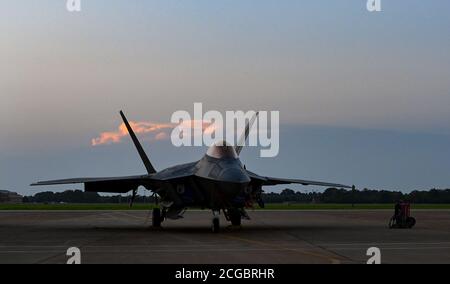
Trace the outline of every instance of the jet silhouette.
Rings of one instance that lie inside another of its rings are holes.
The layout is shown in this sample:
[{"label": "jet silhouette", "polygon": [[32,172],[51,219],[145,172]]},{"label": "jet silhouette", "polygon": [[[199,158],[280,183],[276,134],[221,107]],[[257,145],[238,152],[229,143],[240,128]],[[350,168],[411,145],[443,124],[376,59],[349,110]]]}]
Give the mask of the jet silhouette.
[{"label": "jet silhouette", "polygon": [[[242,146],[233,146],[224,141],[219,141],[213,144],[202,159],[191,163],[178,165],[159,171],[155,169],[125,116],[121,110],[120,114],[147,171],[147,174],[134,176],[97,178],[80,178],[37,182],[30,186],[37,186],[71,184],[84,184],[86,192],[125,193],[132,191],[133,195],[131,205],[137,193],[138,187],[142,186],[155,194],[157,206],[153,210],[152,226],[159,227],[166,218],[173,219],[182,218],[183,214],[188,207],[199,207],[203,209],[211,209],[213,213],[212,224],[212,232],[219,232],[220,228],[219,217],[220,211],[224,212],[226,219],[236,226],[240,226],[242,218],[250,219],[245,208],[252,208],[255,203],[264,208],[264,203],[261,197],[263,192],[263,186],[272,186],[282,184],[295,184],[342,188],[351,188],[350,186],[332,183],[305,180],[276,178],[259,175],[248,170],[240,160],[239,156],[243,148]],[[248,138],[251,126],[254,122],[258,114],[248,123],[238,145],[243,145]]]}]

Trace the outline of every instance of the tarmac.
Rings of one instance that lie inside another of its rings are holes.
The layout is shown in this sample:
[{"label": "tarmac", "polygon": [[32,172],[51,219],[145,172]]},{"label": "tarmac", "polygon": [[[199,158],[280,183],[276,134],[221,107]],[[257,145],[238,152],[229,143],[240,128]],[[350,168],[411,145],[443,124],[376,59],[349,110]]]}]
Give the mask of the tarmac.
[{"label": "tarmac", "polygon": [[187,211],[184,219],[164,221],[162,229],[151,228],[151,213],[144,211],[0,211],[0,263],[66,263],[69,258],[66,254],[69,247],[76,247],[81,250],[81,263],[210,264],[243,264],[366,263],[369,258],[366,251],[373,246],[381,249],[381,263],[450,263],[450,210],[428,210],[414,211],[413,215],[417,220],[417,225],[412,229],[388,229],[387,225],[392,212],[385,210],[361,210],[357,211],[332,210],[328,211],[249,211],[252,221],[243,221],[242,228],[230,227],[222,216],[221,224],[222,230],[218,235],[211,232],[211,211]]}]

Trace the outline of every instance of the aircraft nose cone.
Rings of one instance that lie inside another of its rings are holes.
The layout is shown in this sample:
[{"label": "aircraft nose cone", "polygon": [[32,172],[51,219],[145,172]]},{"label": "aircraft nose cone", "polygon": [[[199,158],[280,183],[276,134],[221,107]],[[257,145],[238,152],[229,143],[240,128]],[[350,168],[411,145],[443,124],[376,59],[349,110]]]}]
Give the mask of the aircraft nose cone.
[{"label": "aircraft nose cone", "polygon": [[229,168],[231,169],[226,169],[221,173],[220,178],[223,181],[235,183],[247,183],[251,181],[251,180],[247,174],[241,169],[235,168]]}]

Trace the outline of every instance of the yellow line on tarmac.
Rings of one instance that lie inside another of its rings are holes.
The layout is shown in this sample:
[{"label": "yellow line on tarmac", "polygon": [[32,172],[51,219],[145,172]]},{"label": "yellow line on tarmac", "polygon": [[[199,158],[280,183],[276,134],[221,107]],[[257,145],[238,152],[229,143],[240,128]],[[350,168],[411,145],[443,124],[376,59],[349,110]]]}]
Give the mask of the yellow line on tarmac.
[{"label": "yellow line on tarmac", "polygon": [[324,259],[331,263],[332,264],[340,264],[341,262],[339,259],[331,257],[321,254],[310,252],[303,250],[299,249],[289,248],[277,245],[264,242],[240,237],[232,236],[226,236],[224,235],[225,238],[237,240],[252,244],[253,244],[270,247],[288,251],[291,251],[319,258]]}]

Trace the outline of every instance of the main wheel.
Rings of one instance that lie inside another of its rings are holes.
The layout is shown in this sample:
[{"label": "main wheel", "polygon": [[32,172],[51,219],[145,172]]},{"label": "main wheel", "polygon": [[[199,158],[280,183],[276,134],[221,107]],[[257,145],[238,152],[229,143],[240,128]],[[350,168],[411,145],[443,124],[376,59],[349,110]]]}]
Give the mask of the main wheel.
[{"label": "main wheel", "polygon": [[242,217],[240,212],[236,210],[233,210],[230,215],[230,220],[233,226],[241,226],[241,223]]},{"label": "main wheel", "polygon": [[212,232],[215,233],[219,233],[220,229],[220,221],[218,217],[214,217],[212,221]]},{"label": "main wheel", "polygon": [[152,212],[152,226],[155,227],[161,227],[162,219],[161,215],[161,211],[160,208],[154,208]]},{"label": "main wheel", "polygon": [[416,219],[412,217],[408,217],[410,218],[407,218],[406,223],[408,228],[410,228],[410,229],[415,226],[416,222]]}]

